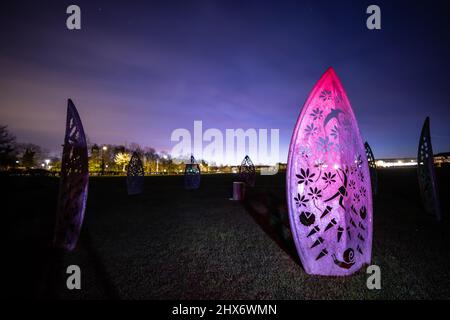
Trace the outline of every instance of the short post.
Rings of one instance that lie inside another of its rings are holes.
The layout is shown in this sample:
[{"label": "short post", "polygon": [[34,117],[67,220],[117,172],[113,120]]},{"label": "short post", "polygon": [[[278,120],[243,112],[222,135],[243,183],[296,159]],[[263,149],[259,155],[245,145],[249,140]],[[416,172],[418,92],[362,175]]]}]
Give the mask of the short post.
[{"label": "short post", "polygon": [[245,183],[243,182],[233,182],[233,198],[231,198],[235,201],[239,201],[244,200],[245,194]]}]

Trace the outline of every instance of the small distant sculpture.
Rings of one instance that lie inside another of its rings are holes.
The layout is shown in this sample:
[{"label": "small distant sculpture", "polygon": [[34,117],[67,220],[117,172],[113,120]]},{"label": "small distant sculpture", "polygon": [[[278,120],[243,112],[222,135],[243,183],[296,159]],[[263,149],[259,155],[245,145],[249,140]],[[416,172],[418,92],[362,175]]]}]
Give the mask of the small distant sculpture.
[{"label": "small distant sculpture", "polygon": [[372,193],[375,196],[377,194],[378,188],[378,180],[376,164],[374,156],[370,146],[367,141],[366,141],[364,145],[368,162],[370,174],[371,179]]},{"label": "small distant sculpture", "polygon": [[372,196],[369,166],[365,156],[365,150],[356,119],[342,84],[333,69],[329,68],[315,85],[302,109],[293,133],[289,150],[286,179],[290,226],[297,250],[305,271],[309,274],[333,276],[346,276],[357,272],[362,266],[371,262],[372,238]]},{"label": "small distant sculpture", "polygon": [[69,251],[73,250],[76,246],[79,236],[84,217],[88,191],[88,177],[89,179],[87,145],[84,131],[81,120],[74,104],[70,98],[68,100],[66,127],[62,158],[56,223],[54,241],[54,246],[61,249]]},{"label": "small distant sculpture", "polygon": [[190,163],[185,164],[185,188],[188,189],[198,189],[200,185],[201,175],[200,167],[193,156],[191,156],[190,161]]},{"label": "small distant sculpture", "polygon": [[256,174],[255,166],[248,155],[246,155],[241,163],[241,164],[239,168],[239,180],[243,182],[248,186],[253,187],[255,186]]},{"label": "small distant sculpture", "polygon": [[127,174],[127,187],[128,195],[134,195],[143,193],[144,179],[144,170],[142,162],[137,152],[133,152],[132,156],[128,165]]},{"label": "small distant sculpture", "polygon": [[441,221],[441,215],[440,204],[438,194],[438,189],[434,166],[434,161],[430,133],[430,120],[428,116],[425,120],[421,133],[418,149],[417,163],[418,163],[417,170],[420,192],[423,205],[428,214],[436,216],[437,221]]}]

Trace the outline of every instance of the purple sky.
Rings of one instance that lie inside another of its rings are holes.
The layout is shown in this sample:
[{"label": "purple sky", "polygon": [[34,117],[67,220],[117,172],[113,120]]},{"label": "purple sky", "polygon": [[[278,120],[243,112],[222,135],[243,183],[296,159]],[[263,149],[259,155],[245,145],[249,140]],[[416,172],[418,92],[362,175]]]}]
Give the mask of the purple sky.
[{"label": "purple sky", "polygon": [[[170,150],[174,144],[170,140],[171,132],[177,128],[193,129],[193,120],[203,120],[203,128],[280,128],[280,161],[285,161],[292,131],[301,107],[314,84],[329,65],[333,66],[343,83],[351,102],[363,136],[371,145],[376,158],[407,156],[415,156],[422,123],[430,115],[434,152],[450,151],[449,60],[450,24],[444,2],[431,2],[412,4],[408,1],[376,1],[382,11],[382,31],[370,31],[365,27],[367,1],[215,1],[23,1],[19,0],[0,8],[1,43],[0,58],[0,124],[7,124],[19,141],[39,144],[50,150],[59,151],[64,135],[66,99],[70,97],[75,102],[90,142],[121,144],[135,142],[161,150]],[[82,9],[82,31],[68,31],[65,25],[66,6],[77,3]]]}]

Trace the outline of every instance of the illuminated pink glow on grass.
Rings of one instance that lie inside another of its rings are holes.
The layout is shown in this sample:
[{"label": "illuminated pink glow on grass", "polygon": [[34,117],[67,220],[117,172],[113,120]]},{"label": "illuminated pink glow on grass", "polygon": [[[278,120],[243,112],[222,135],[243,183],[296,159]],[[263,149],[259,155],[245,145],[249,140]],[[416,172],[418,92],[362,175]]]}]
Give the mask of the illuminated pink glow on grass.
[{"label": "illuminated pink glow on grass", "polygon": [[316,84],[303,107],[295,127],[289,150],[287,173],[287,194],[291,229],[298,253],[305,270],[309,274],[342,276],[352,274],[371,261],[372,233],[372,194],[369,169],[363,143],[355,117],[343,87],[333,69],[329,68]]}]

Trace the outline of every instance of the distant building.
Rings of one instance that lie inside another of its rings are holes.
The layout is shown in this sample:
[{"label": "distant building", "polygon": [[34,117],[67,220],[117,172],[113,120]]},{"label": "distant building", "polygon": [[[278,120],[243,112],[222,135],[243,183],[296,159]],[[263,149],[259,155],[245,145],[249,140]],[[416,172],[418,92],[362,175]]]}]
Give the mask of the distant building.
[{"label": "distant building", "polygon": [[[394,159],[377,159],[376,162],[377,167],[381,168],[404,167],[413,167],[417,166],[417,158],[400,158]],[[437,167],[446,166],[450,166],[450,152],[434,154],[434,162]]]},{"label": "distant building", "polygon": [[412,167],[417,166],[417,159],[415,158],[398,158],[396,159],[380,159],[376,160],[376,163],[377,167],[382,168],[403,167]]},{"label": "distant building", "polygon": [[448,166],[450,166],[450,152],[444,152],[446,153],[442,153],[436,154],[434,156],[434,162],[437,167]]}]

